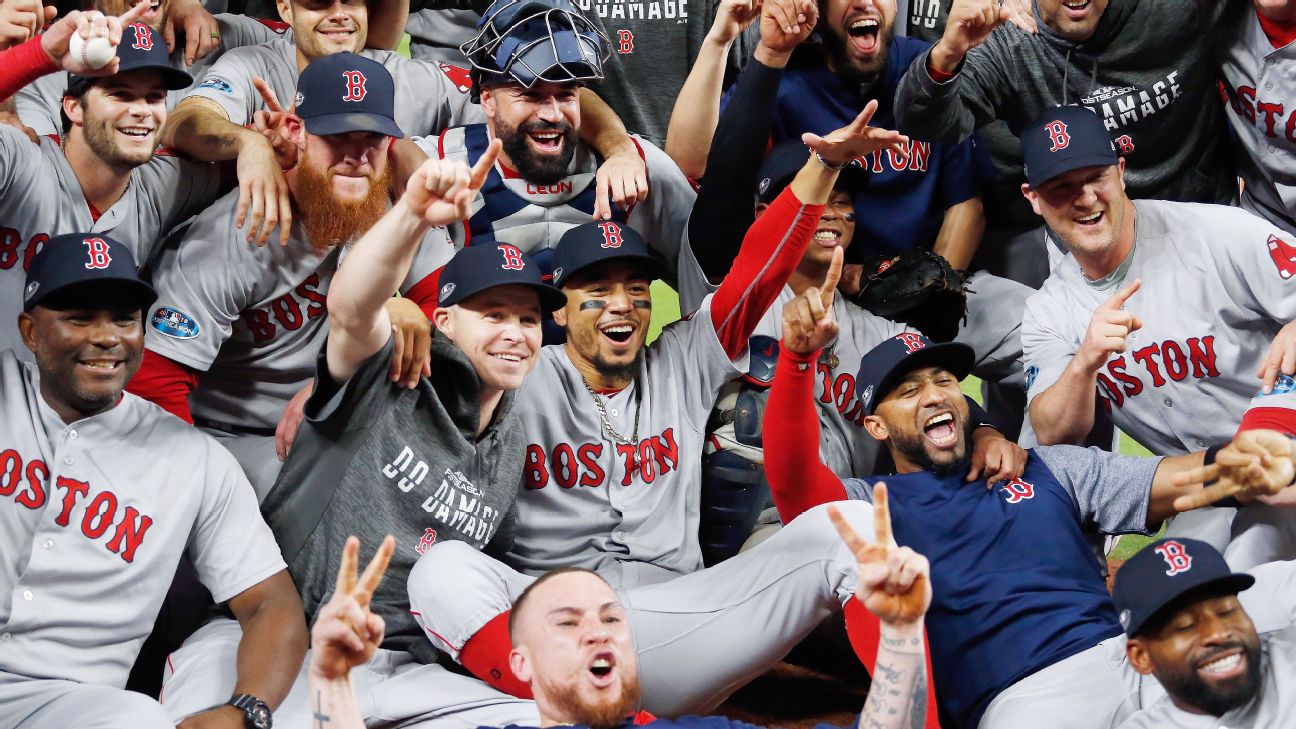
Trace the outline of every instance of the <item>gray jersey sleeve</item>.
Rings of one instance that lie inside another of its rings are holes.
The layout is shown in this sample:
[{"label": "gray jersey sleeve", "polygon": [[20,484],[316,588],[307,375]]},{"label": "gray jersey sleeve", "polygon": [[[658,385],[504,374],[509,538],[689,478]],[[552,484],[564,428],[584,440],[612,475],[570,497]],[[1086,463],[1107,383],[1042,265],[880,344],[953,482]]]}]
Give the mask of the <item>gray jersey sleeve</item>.
[{"label": "gray jersey sleeve", "polygon": [[715,292],[719,286],[709,281],[701,267],[697,262],[688,239],[687,225],[682,235],[678,258],[675,287],[679,298],[680,311],[687,314],[696,310],[706,296]]},{"label": "gray jersey sleeve", "polygon": [[1147,512],[1153,478],[1162,460],[1158,457],[1138,457],[1115,454],[1093,447],[1087,448],[1060,445],[1034,448],[1033,452],[1050,470],[1061,484],[1072,494],[1080,513],[1082,523],[1094,523],[1102,531],[1109,534],[1132,533],[1147,533]]},{"label": "gray jersey sleeve", "polygon": [[277,37],[291,37],[291,29],[281,33],[254,17],[229,13],[221,13],[214,15],[220,29],[220,52],[222,53],[236,48],[261,44]]},{"label": "gray jersey sleeve", "polygon": [[14,96],[15,110],[21,122],[34,130],[40,136],[58,135],[62,133],[61,110],[61,102],[67,87],[67,72],[58,71],[41,77],[20,89]]},{"label": "gray jersey sleeve", "polygon": [[[251,122],[254,112],[260,107],[261,101],[253,82],[254,77],[261,76],[274,87],[281,86],[275,83],[276,77],[263,68],[269,44],[232,49],[224,54],[213,64],[204,77],[188,95],[203,98],[218,104],[225,112],[230,122],[242,126]],[[281,96],[280,101],[287,104],[292,100]],[[276,88],[277,94],[283,89]]]},{"label": "gray jersey sleeve", "polygon": [[157,163],[140,167],[138,177],[145,191],[148,201],[157,207],[162,225],[160,239],[182,222],[210,207],[222,195],[224,178],[219,165],[183,160],[172,157],[159,157]]},{"label": "gray jersey sleeve", "polygon": [[696,198],[696,191],[681,170],[663,151],[646,140],[634,136],[634,141],[639,145],[646,163],[650,193],[645,201],[636,205],[627,220],[628,225],[642,234],[649,245],[663,256],[673,271],[677,264],[688,218]]},{"label": "gray jersey sleeve", "polygon": [[15,186],[23,184],[24,180],[32,179],[36,174],[43,174],[40,170],[42,163],[40,149],[26,135],[14,128],[6,125],[0,125],[0,158],[4,162],[0,166],[0,199]]},{"label": "gray jersey sleeve", "polygon": [[1025,372],[1028,402],[1057,382],[1078,349],[1079,341],[1070,331],[1074,326],[1074,315],[1060,310],[1057,296],[1048,294],[1046,282],[1046,289],[1031,296],[1025,307],[1020,332]]},{"label": "gray jersey sleeve", "polygon": [[216,602],[224,602],[286,568],[277,544],[260,513],[255,492],[232,455],[210,438],[203,436],[207,444],[207,468],[201,507],[187,548],[202,583],[208,588]]},{"label": "gray jersey sleeve", "polygon": [[859,478],[847,478],[842,480],[843,487],[845,491],[847,499],[854,500],[860,500],[872,503],[872,497],[873,487],[872,483]]},{"label": "gray jersey sleeve", "polygon": [[192,322],[192,326],[177,328],[158,321],[158,313],[147,332],[146,346],[151,351],[201,371],[208,371],[222,345],[230,336],[240,313],[252,300],[254,283],[246,277],[245,251],[239,248],[249,246],[234,226],[234,206],[223,199],[195,220],[182,240],[163,249],[155,269],[153,283],[158,295],[153,312],[175,313],[177,320]]},{"label": "gray jersey sleeve", "polygon": [[[748,370],[748,354],[746,348],[732,361],[721,344],[713,322],[710,309],[714,297],[708,297],[697,311],[690,316],[668,325],[650,350],[648,356],[660,361],[648,368],[655,378],[661,377],[671,381],[667,389],[678,392],[680,416],[700,415],[702,422],[694,424],[700,429],[704,429],[706,419],[714,405],[721,385]],[[688,367],[671,366],[679,363],[689,363]]]},{"label": "gray jersey sleeve", "polygon": [[416,100],[419,104],[416,119],[417,129],[401,129],[408,135],[433,136],[450,127],[481,123],[485,121],[485,116],[479,105],[472,103],[470,94],[463,91],[436,62],[400,58],[392,72],[396,83],[404,88],[397,88],[397,98]]},{"label": "gray jersey sleeve", "polygon": [[1237,208],[1218,207],[1217,236],[1206,250],[1212,255],[1222,283],[1233,301],[1262,317],[1282,325],[1296,319],[1296,241],[1296,237],[1253,214]]}]

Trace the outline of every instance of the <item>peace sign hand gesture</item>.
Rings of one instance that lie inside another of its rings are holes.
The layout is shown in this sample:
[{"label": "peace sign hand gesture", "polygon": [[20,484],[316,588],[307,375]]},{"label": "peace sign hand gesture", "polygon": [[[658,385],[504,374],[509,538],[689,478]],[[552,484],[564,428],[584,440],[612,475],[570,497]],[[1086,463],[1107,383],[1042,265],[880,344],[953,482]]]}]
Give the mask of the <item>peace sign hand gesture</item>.
[{"label": "peace sign hand gesture", "polygon": [[1173,503],[1174,510],[1182,512],[1202,507],[1231,496],[1260,499],[1277,494],[1291,484],[1296,473],[1296,445],[1290,437],[1278,431],[1261,429],[1239,432],[1230,444],[1218,452],[1213,463],[1176,474],[1172,480],[1173,484],[1181,487],[1211,482],[1209,486],[1177,497]]},{"label": "peace sign hand gesture", "polygon": [[358,581],[357,576],[359,540],[352,535],[345,544],[334,593],[321,610],[312,631],[312,653],[310,671],[312,675],[331,681],[348,676],[350,669],[371,659],[383,639],[385,626],[382,618],[369,610],[373,595],[381,580],[394,551],[395,539],[388,534]]},{"label": "peace sign hand gesture", "polygon": [[932,600],[928,560],[908,547],[897,547],[892,536],[886,485],[878,482],[873,490],[875,541],[870,543],[861,538],[834,506],[828,507],[829,516],[841,537],[854,554],[858,563],[859,577],[856,598],[885,625],[899,626],[916,624],[923,619]]}]

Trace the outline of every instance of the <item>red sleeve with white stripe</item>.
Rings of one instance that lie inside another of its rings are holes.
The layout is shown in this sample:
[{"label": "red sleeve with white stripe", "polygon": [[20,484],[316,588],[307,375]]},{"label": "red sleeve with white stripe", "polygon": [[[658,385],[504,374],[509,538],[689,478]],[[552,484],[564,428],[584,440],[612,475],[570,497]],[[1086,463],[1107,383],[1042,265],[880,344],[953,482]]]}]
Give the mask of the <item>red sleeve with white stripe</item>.
[{"label": "red sleeve with white stripe", "polygon": [[813,237],[825,206],[821,204],[804,204],[796,197],[790,184],[748,230],[733,266],[712,299],[710,310],[712,321],[724,350],[732,359],[742,352],[756,326],[772,304],[798,264]]}]

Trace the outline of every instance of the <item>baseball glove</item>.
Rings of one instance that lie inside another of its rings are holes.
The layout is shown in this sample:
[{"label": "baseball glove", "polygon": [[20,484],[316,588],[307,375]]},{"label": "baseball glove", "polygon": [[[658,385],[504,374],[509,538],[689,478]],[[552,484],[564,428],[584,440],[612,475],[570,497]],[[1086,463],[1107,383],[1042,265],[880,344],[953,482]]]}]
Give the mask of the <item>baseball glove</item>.
[{"label": "baseball glove", "polygon": [[911,325],[934,341],[945,342],[952,340],[967,315],[967,290],[964,274],[954,269],[942,256],[926,249],[911,249],[893,257],[873,260],[865,264],[860,293],[850,298],[860,306],[879,316]]}]

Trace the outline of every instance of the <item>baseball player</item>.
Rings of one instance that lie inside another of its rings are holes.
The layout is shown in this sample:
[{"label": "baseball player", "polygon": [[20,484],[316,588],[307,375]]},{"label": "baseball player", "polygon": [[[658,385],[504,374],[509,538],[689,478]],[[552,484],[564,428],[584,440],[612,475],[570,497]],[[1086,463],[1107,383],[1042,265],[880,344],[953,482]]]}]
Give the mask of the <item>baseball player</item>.
[{"label": "baseball player", "polygon": [[[347,53],[325,56],[308,66],[299,83],[298,121],[290,124],[290,136],[301,160],[288,175],[291,196],[300,213],[292,228],[288,245],[260,248],[248,244],[236,227],[239,195],[232,191],[200,215],[177,243],[165,248],[153,274],[160,298],[150,317],[145,366],[131,390],[211,432],[235,453],[262,498],[272,484],[280,466],[275,447],[275,427],[289,400],[309,383],[315,371],[315,358],[326,336],[328,286],[348,243],[377,221],[387,209],[390,186],[389,146],[403,134],[393,118],[394,81],[379,62]],[[427,332],[427,317],[413,305],[435,295],[429,284],[418,285],[452,253],[441,230],[432,230],[399,290],[407,299],[394,300],[389,306],[407,311],[400,324]],[[363,99],[349,102],[342,99],[352,92]]]},{"label": "baseball player", "polygon": [[[411,136],[435,135],[450,126],[481,121],[483,113],[468,94],[470,83],[465,69],[404,58],[395,52],[363,49],[368,27],[368,4],[335,0],[327,5],[304,2],[287,2],[280,12],[293,29],[294,38],[276,38],[264,44],[236,49],[222,56],[195,90],[178,107],[163,136],[165,142],[196,158],[210,161],[240,159],[241,209],[247,209],[247,238],[264,244],[273,228],[279,225],[279,243],[286,243],[293,214],[284,178],[265,139],[254,130],[244,128],[264,106],[253,80],[261,77],[279,100],[292,99],[298,75],[310,61],[335,52],[354,52],[378,62],[388,70],[396,83],[395,120]],[[630,149],[620,122],[601,102],[589,95],[581,104],[598,123],[591,125],[591,134],[607,133],[599,147],[637,170],[642,167]],[[347,93],[354,99],[360,93],[357,86]]]},{"label": "baseball player", "polygon": [[[861,399],[870,435],[885,443],[900,475],[886,477],[897,540],[944,566],[933,578],[934,599],[927,623],[937,696],[959,727],[1028,727],[1067,719],[1073,727],[1106,727],[1130,713],[1137,685],[1123,668],[1124,646],[1116,613],[1081,527],[1092,523],[1106,533],[1145,532],[1172,514],[1236,493],[1269,493],[1289,484],[1293,471],[1291,440],[1274,431],[1254,431],[1275,439],[1262,454],[1236,458],[1222,450],[1211,464],[1219,482],[1202,490],[1189,482],[1204,480],[1202,451],[1168,458],[1137,458],[1068,446],[1033,448],[1022,476],[993,489],[966,484],[969,417],[958,381],[968,373],[975,353],[960,343],[936,344],[914,333],[902,333],[872,349],[860,362]],[[842,480],[819,462],[808,471],[800,453],[812,452],[818,441],[818,424],[811,401],[813,363],[837,329],[831,310],[832,290],[804,292],[797,306],[784,308],[784,336],[767,415],[770,436],[781,448],[766,450],[766,469],[777,506],[785,521],[828,500],[872,498],[879,476]]]},{"label": "baseball player", "polygon": [[1229,24],[1222,34],[1220,63],[1229,103],[1226,109],[1226,118],[1246,153],[1238,157],[1238,170],[1243,180],[1241,202],[1243,207],[1290,232],[1296,232],[1296,193],[1291,182],[1292,170],[1296,169],[1296,145],[1285,132],[1289,124],[1296,126],[1296,119],[1284,104],[1286,81],[1293,66],[1291,43],[1296,39],[1296,4],[1284,0],[1279,2],[1254,2],[1253,10],[1239,14],[1237,21]]},{"label": "baseball player", "polygon": [[247,635],[237,648],[244,658],[233,691],[206,705],[180,726],[271,726],[251,721],[282,701],[305,653],[307,636],[301,604],[269,529],[259,516],[255,496],[234,460],[221,446],[151,404],[121,391],[140,364],[144,338],[142,317],[156,295],[140,278],[129,247],[101,233],[76,233],[52,237],[34,259],[25,281],[23,312],[17,317],[24,344],[35,354],[36,364],[20,362],[13,351],[0,353],[0,427],[6,447],[0,458],[8,477],[0,491],[0,725],[12,729],[67,727],[174,727],[176,719],[144,695],[122,690],[133,662],[152,626],[182,555],[188,557],[217,601],[227,603]]},{"label": "baseball player", "polygon": [[129,24],[94,13],[74,13],[54,24],[46,33],[9,53],[24,53],[23,58],[0,66],[0,74],[12,80],[52,71],[60,66],[75,73],[90,72],[81,60],[67,57],[67,44],[72,32],[104,34],[119,41],[107,76],[75,75],[62,104],[68,125],[63,140],[44,138],[35,146],[17,129],[0,125],[0,279],[9,280],[0,299],[0,346],[23,351],[12,323],[21,309],[21,276],[48,237],[70,230],[110,233],[131,249],[134,260],[148,262],[166,234],[175,226],[209,205],[232,180],[232,171],[155,154],[157,133],[167,114],[163,104],[167,89],[188,85],[188,75],[171,67],[160,41],[147,25]]},{"label": "baseball player", "polygon": [[[1292,236],[1246,211],[1227,207],[1129,199],[1122,181],[1125,167],[1100,119],[1084,107],[1070,106],[1049,111],[1023,130],[1022,141],[1028,181],[1022,192],[1071,254],[1026,305],[1022,327],[1030,416],[1041,444],[1080,442],[1091,426],[1095,403],[1100,402],[1117,427],[1157,455],[1184,453],[1227,442],[1236,430],[1255,427],[1258,418],[1275,410],[1253,409],[1237,423],[1256,392],[1270,393],[1277,375],[1296,372],[1296,302],[1289,279],[1296,270],[1296,250],[1285,241]],[[1213,511],[1177,520],[1172,534],[1191,534],[1222,549],[1229,541],[1227,511]],[[1272,417],[1261,425],[1275,427]]]},{"label": "baseball player", "polygon": [[[1296,719],[1296,704],[1290,695],[1296,650],[1296,624],[1289,620],[1274,628],[1253,621],[1247,597],[1253,602],[1264,576],[1233,572],[1218,552],[1204,542],[1188,539],[1162,539],[1151,544],[1123,564],[1116,576],[1114,596],[1128,640],[1127,649],[1130,665],[1142,675],[1154,675],[1168,694],[1119,726],[1123,729],[1159,729],[1173,727],[1236,727],[1243,729],[1284,726]],[[1271,565],[1291,576],[1296,563]]]},{"label": "baseball player", "polygon": [[632,138],[632,156],[653,182],[653,194],[636,204],[647,181],[609,186],[600,183],[604,168],[616,160],[604,160],[606,152],[589,143],[591,121],[581,100],[584,83],[604,79],[603,68],[608,50],[597,30],[572,2],[560,0],[548,5],[510,0],[498,0],[484,13],[478,36],[465,50],[473,67],[474,93],[479,95],[486,122],[448,129],[438,136],[415,140],[426,155],[475,164],[492,139],[501,139],[504,150],[473,205],[469,219],[449,229],[456,247],[500,241],[509,243],[536,257],[547,272],[552,264],[552,249],[567,229],[595,218],[615,220],[640,230],[668,260],[675,261],[685,222],[695,196],[691,184],[659,149],[639,137]]},{"label": "baseball player", "polygon": [[[513,412],[516,391],[539,357],[541,317],[566,302],[561,292],[541,280],[540,267],[512,246],[476,246],[459,252],[443,271],[430,373],[413,391],[390,381],[386,374],[395,342],[383,304],[410,267],[428,228],[460,218],[494,158],[492,153],[471,173],[462,163],[434,160],[414,175],[400,202],[350,249],[329,290],[330,330],[318,367],[318,387],[306,407],[306,421],[264,509],[312,620],[329,598],[329,583],[349,535],[394,534],[399,547],[391,557],[392,579],[372,595],[372,608],[387,627],[380,652],[356,680],[366,698],[364,715],[374,721],[449,722],[472,728],[485,724],[535,723],[533,703],[500,693],[476,679],[447,671],[410,612],[406,580],[416,560],[434,543],[448,539],[499,554],[511,544],[514,504],[521,479],[526,442],[520,418]],[[214,702],[234,679],[233,646],[240,637],[236,623],[211,623],[170,657],[174,677],[163,685],[167,697],[178,683],[192,687]],[[280,723],[309,724],[305,679],[276,715]],[[420,688],[414,696],[405,687],[416,683]]]},{"label": "baseball player", "polygon": [[[663,269],[637,231],[607,220],[570,228],[554,253],[555,282],[569,297],[553,318],[566,331],[566,344],[548,346],[520,392],[517,405],[528,439],[515,542],[504,563],[453,542],[438,543],[425,553],[409,578],[410,600],[432,642],[486,682],[515,695],[529,695],[527,687],[511,677],[508,665],[507,621],[510,604],[535,575],[563,566],[591,567],[627,594],[627,603],[659,616],[635,621],[646,709],[669,715],[712,708],[737,687],[773,664],[816,624],[843,605],[836,570],[829,581],[801,573],[824,534],[822,512],[809,524],[789,525],[760,547],[703,572],[698,536],[700,465],[706,421],[721,384],[740,373],[750,332],[776,296],[810,242],[841,162],[876,145],[862,117],[819,143],[794,180],[751,229],[731,275],[693,316],[667,329],[651,346],[643,346],[652,303],[648,283]],[[744,621],[773,627],[742,656],[708,649],[703,635]],[[696,668],[681,674],[681,664]]]}]

